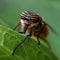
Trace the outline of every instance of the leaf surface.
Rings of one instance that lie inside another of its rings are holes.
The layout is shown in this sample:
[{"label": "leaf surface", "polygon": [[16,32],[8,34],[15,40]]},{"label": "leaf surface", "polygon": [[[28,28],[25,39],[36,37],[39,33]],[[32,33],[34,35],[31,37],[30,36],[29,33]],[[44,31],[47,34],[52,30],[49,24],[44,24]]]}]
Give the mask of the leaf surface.
[{"label": "leaf surface", "polygon": [[25,35],[19,34],[19,33],[14,31],[11,29],[4,26],[0,25],[0,60],[58,60],[58,59],[55,55],[51,50],[52,49],[49,49],[45,46],[43,44],[39,45],[37,43],[34,39],[30,38],[27,38],[27,39],[23,44],[18,47],[13,57],[12,54],[13,50],[16,46],[16,45],[24,39],[24,37],[27,37]]}]

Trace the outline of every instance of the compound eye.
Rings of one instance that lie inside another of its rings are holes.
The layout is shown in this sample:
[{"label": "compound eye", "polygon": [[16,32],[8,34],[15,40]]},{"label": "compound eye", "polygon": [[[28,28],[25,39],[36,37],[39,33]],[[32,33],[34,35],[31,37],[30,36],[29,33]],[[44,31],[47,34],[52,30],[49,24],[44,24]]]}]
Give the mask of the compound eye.
[{"label": "compound eye", "polygon": [[39,22],[39,20],[34,20],[31,22],[35,23]]}]

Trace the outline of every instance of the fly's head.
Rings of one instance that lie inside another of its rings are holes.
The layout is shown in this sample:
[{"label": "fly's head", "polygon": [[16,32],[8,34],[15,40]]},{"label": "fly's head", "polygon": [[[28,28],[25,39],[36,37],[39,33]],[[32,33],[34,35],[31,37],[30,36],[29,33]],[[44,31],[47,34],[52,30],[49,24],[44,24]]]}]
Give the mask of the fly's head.
[{"label": "fly's head", "polygon": [[43,24],[42,23],[42,18],[37,14],[33,12],[28,11],[24,11],[23,13],[22,11],[21,17],[21,21],[22,25],[30,25],[31,27],[39,25]]}]

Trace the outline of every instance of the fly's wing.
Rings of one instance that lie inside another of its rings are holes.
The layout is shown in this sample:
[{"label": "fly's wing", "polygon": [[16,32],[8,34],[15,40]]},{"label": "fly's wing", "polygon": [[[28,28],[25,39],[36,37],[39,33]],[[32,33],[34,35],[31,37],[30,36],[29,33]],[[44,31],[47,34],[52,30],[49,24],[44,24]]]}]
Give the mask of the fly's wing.
[{"label": "fly's wing", "polygon": [[56,31],[48,24],[46,23],[48,26],[52,31],[52,32],[60,38],[60,34]]}]

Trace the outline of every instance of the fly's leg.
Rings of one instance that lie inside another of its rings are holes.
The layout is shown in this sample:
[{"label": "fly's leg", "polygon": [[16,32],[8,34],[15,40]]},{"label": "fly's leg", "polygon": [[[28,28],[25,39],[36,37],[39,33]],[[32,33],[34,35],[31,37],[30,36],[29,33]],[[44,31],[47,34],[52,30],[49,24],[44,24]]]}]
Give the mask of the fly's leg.
[{"label": "fly's leg", "polygon": [[51,48],[50,43],[45,39],[46,38],[40,37],[46,44],[47,42],[48,47]]},{"label": "fly's leg", "polygon": [[22,45],[26,40],[27,38],[31,36],[31,34],[28,35],[17,45],[14,49],[12,53],[13,56],[15,52],[20,45],[21,47],[21,43]]},{"label": "fly's leg", "polygon": [[38,45],[40,45],[40,41],[38,36],[37,38],[38,42]]},{"label": "fly's leg", "polygon": [[[31,36],[32,32],[30,32],[30,34],[25,37],[14,49],[12,53],[13,56],[15,52],[18,47],[22,45],[20,44],[23,44],[26,40],[27,38]],[[29,25],[27,24],[26,24],[24,29],[23,32],[18,32],[21,33],[25,33]]]},{"label": "fly's leg", "polygon": [[16,26],[14,28],[15,31],[17,29],[19,33],[20,29],[21,22],[18,22]]},{"label": "fly's leg", "polygon": [[46,42],[49,48],[51,48],[50,43],[46,40],[43,41]]}]

